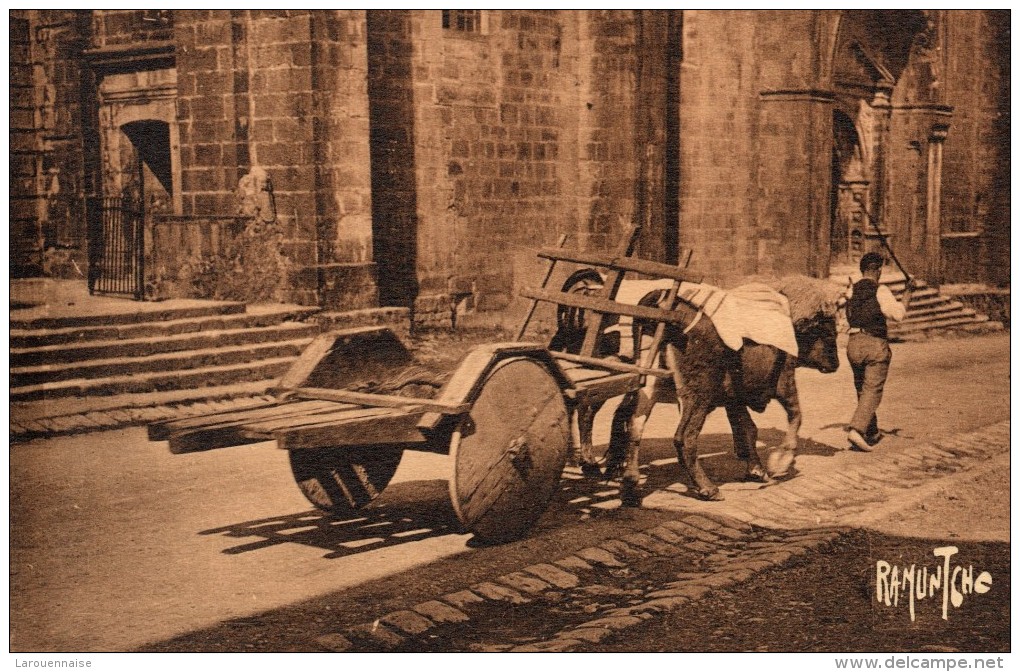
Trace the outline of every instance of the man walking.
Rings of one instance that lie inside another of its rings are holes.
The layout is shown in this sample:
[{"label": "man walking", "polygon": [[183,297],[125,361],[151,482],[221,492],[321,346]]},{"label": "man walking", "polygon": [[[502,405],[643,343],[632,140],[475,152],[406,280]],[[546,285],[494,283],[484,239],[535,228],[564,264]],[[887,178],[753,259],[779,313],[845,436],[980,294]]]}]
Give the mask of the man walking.
[{"label": "man walking", "polygon": [[863,278],[854,285],[845,309],[850,328],[847,355],[853,372],[858,403],[847,433],[847,438],[852,448],[869,453],[882,436],[878,427],[876,412],[881,400],[891,358],[891,352],[888,341],[887,319],[899,322],[904,318],[913,288],[909,280],[901,303],[897,301],[888,287],[879,283],[884,260],[881,255],[870,251],[862,257],[859,265]]}]

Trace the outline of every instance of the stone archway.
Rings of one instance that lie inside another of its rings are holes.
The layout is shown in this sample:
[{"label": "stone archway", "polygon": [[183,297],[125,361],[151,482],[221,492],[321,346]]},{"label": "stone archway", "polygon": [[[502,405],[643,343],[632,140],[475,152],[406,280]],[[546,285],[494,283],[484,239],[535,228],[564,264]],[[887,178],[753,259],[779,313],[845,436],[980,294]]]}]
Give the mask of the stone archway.
[{"label": "stone archway", "polygon": [[174,69],[167,69],[106,76],[99,85],[99,119],[102,189],[103,196],[119,197],[133,194],[142,200],[146,211],[152,213],[181,213],[181,185],[178,130],[176,120],[176,77]]},{"label": "stone archway", "polygon": [[[90,290],[128,293],[123,288],[130,284],[130,292],[140,299],[151,279],[154,221],[158,216],[182,213],[182,185],[176,101],[176,70],[171,68],[105,74],[98,85],[98,151],[99,198],[89,199]],[[130,260],[131,273],[122,272],[122,265],[108,259],[112,249],[118,249],[123,257]],[[131,275],[131,282],[117,280],[111,285],[101,278]],[[117,289],[103,289],[107,284]]]},{"label": "stone archway", "polygon": [[940,165],[917,160],[933,136],[930,116],[944,114],[945,106],[940,104],[938,86],[938,50],[932,45],[941,39],[940,15],[917,10],[850,10],[841,12],[833,46],[829,72],[834,101],[833,124],[833,156],[832,264],[852,263],[863,253],[881,246],[876,225],[901,258],[908,257],[919,270],[927,266],[923,253],[910,244],[919,237],[919,224],[927,232],[938,229],[939,198],[932,177],[941,172]]}]

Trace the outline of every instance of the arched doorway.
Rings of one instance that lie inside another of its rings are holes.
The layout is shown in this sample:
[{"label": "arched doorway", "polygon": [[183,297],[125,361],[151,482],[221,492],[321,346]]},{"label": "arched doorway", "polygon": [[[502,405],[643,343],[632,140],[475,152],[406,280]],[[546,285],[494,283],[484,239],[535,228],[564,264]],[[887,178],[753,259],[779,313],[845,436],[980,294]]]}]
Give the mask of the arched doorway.
[{"label": "arched doorway", "polygon": [[886,240],[900,258],[921,271],[927,264],[928,251],[916,250],[913,241],[921,235],[937,236],[939,203],[937,187],[941,164],[917,160],[927,152],[934,125],[944,113],[938,79],[942,30],[938,14],[915,10],[849,10],[841,12],[832,51],[831,88],[835,105],[832,121],[831,267],[854,265],[863,253],[882,248]]},{"label": "arched doorway", "polygon": [[176,72],[172,69],[109,74],[99,84],[99,107],[98,114],[100,191],[88,200],[89,289],[93,292],[126,295],[139,299],[144,298],[146,255],[150,246],[153,217],[181,212],[181,185],[178,130],[176,120]]},{"label": "arched doorway", "polygon": [[834,264],[855,263],[864,252],[868,221],[864,204],[868,202],[870,180],[866,165],[866,158],[859,131],[850,116],[841,110],[834,110],[833,115],[833,134],[830,230],[831,259]]},{"label": "arched doorway", "polygon": [[120,130],[131,144],[122,148],[128,153],[127,163],[123,164],[130,171],[132,189],[137,192],[142,208],[146,214],[167,213],[172,211],[173,180],[172,173],[172,157],[169,124],[164,121],[148,119],[130,122],[121,126]]}]

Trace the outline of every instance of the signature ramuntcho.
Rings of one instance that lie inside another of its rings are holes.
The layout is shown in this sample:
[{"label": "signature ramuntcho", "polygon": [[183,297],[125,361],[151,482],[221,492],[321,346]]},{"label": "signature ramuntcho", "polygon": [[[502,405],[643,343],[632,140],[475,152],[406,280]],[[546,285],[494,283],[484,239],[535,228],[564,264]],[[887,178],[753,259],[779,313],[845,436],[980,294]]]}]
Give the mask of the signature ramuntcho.
[{"label": "signature ramuntcho", "polygon": [[974,566],[951,565],[951,558],[960,550],[953,545],[934,548],[933,554],[942,559],[942,564],[934,569],[913,564],[908,567],[899,567],[882,560],[876,561],[876,600],[888,606],[898,606],[901,595],[909,600],[910,620],[915,621],[915,600],[929,599],[941,594],[942,600],[942,619],[948,621],[949,605],[959,609],[967,595],[987,593],[991,589],[992,577],[988,571],[982,571],[975,576]]}]

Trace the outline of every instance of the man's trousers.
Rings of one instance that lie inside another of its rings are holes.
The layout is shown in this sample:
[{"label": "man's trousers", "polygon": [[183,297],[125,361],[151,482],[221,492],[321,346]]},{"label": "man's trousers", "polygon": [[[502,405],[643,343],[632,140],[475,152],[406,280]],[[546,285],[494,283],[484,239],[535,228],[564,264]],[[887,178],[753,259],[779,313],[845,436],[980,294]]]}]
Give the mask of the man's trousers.
[{"label": "man's trousers", "polygon": [[856,333],[849,336],[847,354],[854,376],[854,382],[858,397],[858,403],[850,424],[851,428],[868,438],[874,437],[878,434],[877,409],[881,401],[891,359],[891,350],[886,339],[876,337],[866,333]]}]

